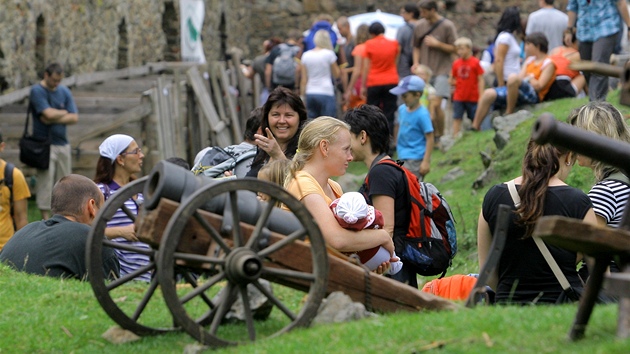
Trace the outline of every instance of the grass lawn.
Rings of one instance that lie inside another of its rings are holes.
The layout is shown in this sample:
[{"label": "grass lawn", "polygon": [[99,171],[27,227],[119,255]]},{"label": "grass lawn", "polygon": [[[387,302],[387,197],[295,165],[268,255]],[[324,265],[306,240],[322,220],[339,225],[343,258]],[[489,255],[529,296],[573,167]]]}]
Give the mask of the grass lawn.
[{"label": "grass lawn", "polygon": [[[258,341],[254,344],[220,350],[216,353],[380,353],[387,352],[416,353],[430,351],[457,353],[627,353],[630,341],[615,338],[617,305],[596,306],[584,340],[574,343],[567,341],[566,337],[577,308],[575,304],[557,306],[521,307],[511,306],[481,307],[450,312],[425,312],[390,314],[351,323],[317,326]],[[101,338],[101,334],[115,324],[99,306],[88,283],[45,278],[17,273],[0,264],[0,299],[4,299],[0,319],[0,353],[138,353],[142,352],[181,353],[186,345],[196,343],[184,332],[144,338],[136,342],[114,345]],[[490,186],[520,175],[521,161],[534,119],[522,123],[512,134],[510,143],[501,151],[493,143],[494,131],[468,132],[446,153],[436,151],[432,159],[432,170],[425,180],[436,185],[452,207],[457,223],[459,251],[448,274],[477,272],[476,237],[477,218],[484,195]],[[488,185],[474,190],[471,185],[484,169],[479,154],[483,150],[492,156],[496,176]],[[587,101],[575,100],[558,100],[533,113],[535,118],[545,110],[552,113],[562,121],[571,109]],[[569,177],[568,183],[587,191],[594,181],[590,170],[576,166]],[[304,294],[288,289],[279,289],[279,297],[299,302]],[[445,182],[442,177],[455,168],[462,169],[464,176]],[[36,207],[32,201],[29,206],[29,221],[41,219]],[[352,163],[349,172],[357,174],[365,171],[365,165]],[[170,314],[166,310],[155,312],[156,320],[169,320]],[[610,102],[619,103],[619,92],[610,94]],[[135,292],[140,285],[132,285],[120,291]],[[228,330],[246,331],[244,326],[237,326]],[[621,106],[623,114],[630,111]]]}]

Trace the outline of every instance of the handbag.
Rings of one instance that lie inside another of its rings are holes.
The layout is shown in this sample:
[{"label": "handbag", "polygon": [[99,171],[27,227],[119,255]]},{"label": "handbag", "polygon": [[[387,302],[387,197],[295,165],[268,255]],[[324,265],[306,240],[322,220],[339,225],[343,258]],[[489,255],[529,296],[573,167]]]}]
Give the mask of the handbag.
[{"label": "handbag", "polygon": [[[562,287],[563,291],[555,302],[558,303],[566,303],[577,302],[580,300],[583,289],[582,287],[577,288],[571,286],[565,275],[563,273],[544,242],[540,237],[532,236],[533,239],[536,245],[550,267],[556,278]],[[520,207],[520,198],[516,189],[514,180],[510,180],[507,184],[512,199],[516,208]]]},{"label": "handbag", "polygon": [[36,137],[28,133],[28,129],[32,107],[32,106],[29,102],[27,113],[26,121],[23,135],[19,142],[20,154],[20,161],[29,166],[42,170],[46,170],[49,168],[51,140],[49,136],[45,138]]}]

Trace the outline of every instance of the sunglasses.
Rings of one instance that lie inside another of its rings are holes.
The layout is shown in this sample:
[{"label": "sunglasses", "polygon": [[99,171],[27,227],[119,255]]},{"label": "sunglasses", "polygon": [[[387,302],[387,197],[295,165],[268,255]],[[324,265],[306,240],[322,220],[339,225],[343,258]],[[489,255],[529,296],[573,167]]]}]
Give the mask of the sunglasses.
[{"label": "sunglasses", "polygon": [[141,148],[137,147],[139,148],[137,148],[133,150],[124,152],[119,155],[136,155],[142,152]]}]

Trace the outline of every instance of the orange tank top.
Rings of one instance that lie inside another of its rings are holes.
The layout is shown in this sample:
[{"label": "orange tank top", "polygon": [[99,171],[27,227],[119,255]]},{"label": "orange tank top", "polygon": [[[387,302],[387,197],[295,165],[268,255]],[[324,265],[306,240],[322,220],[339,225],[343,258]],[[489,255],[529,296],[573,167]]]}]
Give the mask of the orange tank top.
[{"label": "orange tank top", "polygon": [[576,49],[570,48],[560,47],[558,51],[549,57],[553,61],[556,66],[556,76],[566,76],[572,79],[579,75],[579,72],[575,70],[569,69],[569,65],[572,63],[568,56],[578,51]]},{"label": "orange tank top", "polygon": [[[536,58],[532,56],[532,57],[527,58],[525,65],[526,65],[526,73],[533,75],[535,79],[539,79],[543,70],[548,65],[553,65],[554,63],[548,58],[546,58],[540,62],[536,62]],[[554,81],[552,78],[540,91],[539,89],[538,93],[539,101],[542,101],[545,96],[549,90]]]}]

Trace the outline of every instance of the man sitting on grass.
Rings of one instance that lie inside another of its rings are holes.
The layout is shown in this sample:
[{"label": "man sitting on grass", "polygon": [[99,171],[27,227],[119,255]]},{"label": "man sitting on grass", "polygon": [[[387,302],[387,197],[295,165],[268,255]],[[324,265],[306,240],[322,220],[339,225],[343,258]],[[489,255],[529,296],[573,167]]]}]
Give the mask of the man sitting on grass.
[{"label": "man sitting on grass", "polygon": [[[0,253],[0,261],[20,271],[35,274],[55,277],[87,279],[87,268],[85,259],[87,239],[91,224],[100,208],[104,202],[103,195],[93,181],[81,175],[71,174],[60,179],[55,185],[52,192],[51,210],[54,215],[50,219],[30,223],[18,231],[6,244]],[[119,276],[119,264],[113,249],[109,248],[103,248],[103,267],[106,277],[113,278]]]}]

